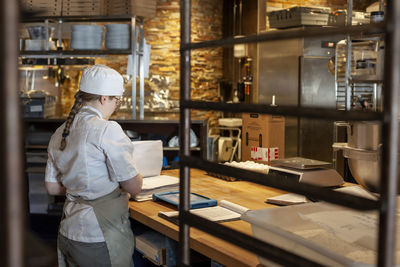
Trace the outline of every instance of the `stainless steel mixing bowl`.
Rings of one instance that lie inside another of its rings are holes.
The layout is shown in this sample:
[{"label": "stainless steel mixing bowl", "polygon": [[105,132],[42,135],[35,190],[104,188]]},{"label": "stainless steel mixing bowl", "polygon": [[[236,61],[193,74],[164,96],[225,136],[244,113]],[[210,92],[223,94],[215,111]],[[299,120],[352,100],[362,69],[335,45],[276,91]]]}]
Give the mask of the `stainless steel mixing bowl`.
[{"label": "stainless steel mixing bowl", "polygon": [[348,143],[342,145],[338,148],[343,150],[344,157],[348,158],[349,167],[352,175],[358,183],[369,191],[379,193],[381,170],[382,140],[381,135],[381,123],[377,122],[350,122],[347,126]]}]

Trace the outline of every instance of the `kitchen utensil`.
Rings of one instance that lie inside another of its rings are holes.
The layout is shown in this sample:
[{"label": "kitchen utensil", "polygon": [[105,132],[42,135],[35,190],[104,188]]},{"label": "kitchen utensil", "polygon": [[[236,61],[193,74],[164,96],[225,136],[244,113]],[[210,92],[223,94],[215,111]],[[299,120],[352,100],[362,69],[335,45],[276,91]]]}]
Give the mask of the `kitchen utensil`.
[{"label": "kitchen utensil", "polygon": [[44,26],[29,26],[31,27],[27,27],[30,38],[30,39],[35,40],[46,40],[46,37],[49,38],[51,38],[54,30],[54,27],[47,27],[48,31],[48,35],[46,36],[46,27]]},{"label": "kitchen utensil", "polygon": [[359,122],[351,122],[346,125],[347,129],[348,141],[347,143],[337,143],[333,144],[334,150],[343,150],[344,157],[348,159],[348,162],[351,173],[355,180],[363,187],[372,192],[379,193],[380,189],[381,162],[382,148],[381,124],[378,122],[366,122],[363,121]]},{"label": "kitchen utensil", "polygon": [[271,161],[270,164],[272,166],[282,166],[301,170],[304,169],[311,169],[326,168],[331,166],[331,163],[310,159],[299,157],[291,157],[293,158],[288,158],[284,159],[276,160]]},{"label": "kitchen utensil", "polygon": [[72,25],[71,40],[70,47],[73,49],[89,50],[93,49],[94,50],[98,50],[102,48],[103,27],[95,25]]}]

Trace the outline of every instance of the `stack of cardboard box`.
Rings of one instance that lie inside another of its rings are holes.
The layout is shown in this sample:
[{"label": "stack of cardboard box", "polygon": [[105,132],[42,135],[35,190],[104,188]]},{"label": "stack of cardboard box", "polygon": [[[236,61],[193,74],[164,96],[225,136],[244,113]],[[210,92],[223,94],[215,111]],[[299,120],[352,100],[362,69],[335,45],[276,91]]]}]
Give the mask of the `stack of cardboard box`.
[{"label": "stack of cardboard box", "polygon": [[156,12],[156,6],[157,0],[105,0],[106,7],[107,11],[107,15],[135,15],[141,17],[154,17]]},{"label": "stack of cardboard box", "polygon": [[62,16],[96,16],[105,15],[106,13],[106,9],[105,11],[103,0],[62,0]]},{"label": "stack of cardboard box", "polygon": [[21,0],[22,10],[40,12],[39,16],[94,16],[117,15],[134,15],[140,17],[150,18],[155,16],[157,0]]},{"label": "stack of cardboard box", "polygon": [[40,12],[36,15],[41,16],[60,16],[61,14],[62,4],[62,0],[21,0],[21,7],[24,11],[31,12]]}]

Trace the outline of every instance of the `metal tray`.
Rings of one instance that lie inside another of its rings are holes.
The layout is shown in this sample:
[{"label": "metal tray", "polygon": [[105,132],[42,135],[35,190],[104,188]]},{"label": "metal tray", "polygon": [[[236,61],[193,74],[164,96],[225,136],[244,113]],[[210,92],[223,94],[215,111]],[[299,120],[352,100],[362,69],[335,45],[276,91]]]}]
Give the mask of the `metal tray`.
[{"label": "metal tray", "polygon": [[271,167],[272,166],[282,166],[297,169],[314,169],[331,167],[331,163],[327,162],[310,159],[299,157],[291,157],[293,158],[289,158],[278,160],[274,160],[270,162]]}]

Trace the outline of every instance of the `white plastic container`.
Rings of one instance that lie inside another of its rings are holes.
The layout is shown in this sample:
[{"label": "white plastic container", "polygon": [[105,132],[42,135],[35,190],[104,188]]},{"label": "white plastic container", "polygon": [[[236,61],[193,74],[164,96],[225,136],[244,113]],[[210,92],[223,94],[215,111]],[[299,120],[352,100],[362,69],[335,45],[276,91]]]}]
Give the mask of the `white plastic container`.
[{"label": "white plastic container", "polygon": [[[366,212],[356,211],[333,205],[322,202],[281,207],[249,211],[242,215],[241,219],[251,224],[253,236],[259,239],[318,263],[324,266],[375,266],[376,256],[376,222],[378,219],[376,212]],[[279,265],[259,256],[260,263],[266,266],[279,266]]]}]

